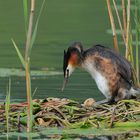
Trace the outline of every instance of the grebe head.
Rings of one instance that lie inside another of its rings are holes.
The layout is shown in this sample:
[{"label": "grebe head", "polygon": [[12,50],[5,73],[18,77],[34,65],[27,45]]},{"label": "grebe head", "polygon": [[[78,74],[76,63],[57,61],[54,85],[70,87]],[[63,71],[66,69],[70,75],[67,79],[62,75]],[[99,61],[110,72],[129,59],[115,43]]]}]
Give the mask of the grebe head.
[{"label": "grebe head", "polygon": [[83,48],[81,43],[80,42],[76,42],[72,44],[67,50],[66,52],[64,49],[64,54],[63,65],[64,79],[63,88],[62,86],[62,91],[64,90],[65,86],[68,81],[69,76],[70,76],[76,67],[79,66],[82,60],[82,56]]}]

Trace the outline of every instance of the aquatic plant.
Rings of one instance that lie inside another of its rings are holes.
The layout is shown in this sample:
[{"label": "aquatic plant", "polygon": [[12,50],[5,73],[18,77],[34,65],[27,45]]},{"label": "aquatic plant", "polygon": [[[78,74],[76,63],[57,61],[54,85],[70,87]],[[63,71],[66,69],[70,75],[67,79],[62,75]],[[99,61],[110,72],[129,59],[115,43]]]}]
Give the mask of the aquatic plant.
[{"label": "aquatic plant", "polygon": [[106,0],[108,9],[108,12],[110,20],[112,31],[113,39],[114,47],[117,52],[119,52],[118,42],[117,37],[115,24],[113,15],[111,7],[110,0]]},{"label": "aquatic plant", "polygon": [[136,47],[135,45],[136,51],[134,55],[136,56],[136,62],[135,66],[136,70],[136,74],[138,78],[137,77],[137,81],[140,85],[140,56],[139,41],[140,27],[140,17],[139,19],[140,11],[140,0],[135,0],[135,11],[133,12],[135,25],[135,39],[136,45],[135,43]]},{"label": "aquatic plant", "polygon": [[28,117],[27,118],[27,132],[30,132],[32,129],[32,96],[31,85],[31,81],[30,64],[30,58],[33,45],[34,44],[37,33],[38,25],[41,13],[42,13],[43,8],[45,0],[43,2],[38,15],[37,19],[35,23],[35,27],[33,28],[34,19],[35,3],[36,2],[35,0],[31,0],[30,6],[29,21],[28,18],[28,0],[23,0],[24,13],[25,25],[26,36],[25,53],[25,57],[23,57],[14,40],[12,38],[12,41],[17,53],[22,64],[25,69],[26,85],[26,90],[28,106],[27,113]]},{"label": "aquatic plant", "polygon": [[11,88],[11,79],[9,79],[9,85],[7,87],[7,93],[5,103],[5,109],[6,123],[6,127],[8,133],[9,131],[9,116],[10,106],[10,102]]},{"label": "aquatic plant", "polygon": [[[140,8],[140,0],[137,0],[133,1],[133,3],[134,9],[130,8],[132,7],[132,1],[130,0],[121,0],[121,8],[122,12],[118,11],[118,3],[120,3],[120,2],[113,0],[111,4],[110,0],[106,0],[107,5],[108,9],[109,16],[112,29],[113,37],[114,39],[114,35],[116,39],[115,39],[117,43],[114,43],[114,47],[116,51],[120,50],[118,48],[121,48],[119,44],[118,46],[119,46],[117,49],[116,44],[121,40],[123,43],[125,47],[125,52],[124,56],[130,61],[133,66],[134,70],[134,74],[135,84],[139,86],[140,86],[140,64],[139,47],[139,43],[138,38],[140,31],[140,20],[138,14],[139,16]],[[115,25],[118,25],[120,29],[122,38],[118,41],[117,36]],[[135,34],[134,36],[132,30],[135,30]],[[115,17],[116,15],[116,19]],[[135,45],[134,43],[135,41]]]}]

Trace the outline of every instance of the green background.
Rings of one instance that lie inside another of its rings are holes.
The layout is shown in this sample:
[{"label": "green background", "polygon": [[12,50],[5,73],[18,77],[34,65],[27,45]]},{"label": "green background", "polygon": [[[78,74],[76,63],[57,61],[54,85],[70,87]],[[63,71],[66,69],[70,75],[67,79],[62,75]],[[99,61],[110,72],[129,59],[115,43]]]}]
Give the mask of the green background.
[{"label": "green background", "polygon": [[[96,44],[101,44],[109,47],[113,47],[112,35],[107,33],[107,30],[110,29],[110,25],[107,8],[105,0],[46,0],[42,14],[40,18],[37,37],[32,51],[31,58],[31,69],[48,69],[57,71],[62,72],[63,57],[63,53],[64,49],[67,49],[70,44],[75,41],[79,41],[83,43],[84,48],[89,48]],[[14,39],[23,55],[24,55],[25,37],[25,31],[23,9],[23,0],[1,0],[0,3],[0,68],[9,68],[11,71],[11,68],[22,68],[22,66],[14,48],[11,39],[12,38]],[[99,100],[103,97],[100,93],[94,81],[88,73],[84,71],[80,70],[76,70],[70,78],[68,84],[63,93],[62,94],[61,90],[63,79],[63,75],[58,75],[43,77],[32,77],[32,92],[37,88],[34,98],[45,98],[49,96],[57,97],[64,98],[62,97],[75,99],[80,101],[92,97]],[[25,77],[12,77],[12,84],[11,99],[17,99],[26,100]],[[6,88],[8,83],[8,77],[4,78],[0,78],[0,98],[5,99]],[[36,4],[35,19],[36,21],[37,16],[43,0],[36,0]]]}]

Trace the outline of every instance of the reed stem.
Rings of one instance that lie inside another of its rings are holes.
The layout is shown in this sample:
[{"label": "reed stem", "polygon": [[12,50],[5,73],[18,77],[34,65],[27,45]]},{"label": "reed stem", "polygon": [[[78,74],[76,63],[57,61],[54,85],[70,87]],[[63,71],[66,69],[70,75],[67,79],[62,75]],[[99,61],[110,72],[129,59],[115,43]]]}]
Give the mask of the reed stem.
[{"label": "reed stem", "polygon": [[26,84],[27,100],[28,104],[27,115],[28,116],[27,123],[27,132],[31,132],[32,128],[32,100],[31,89],[31,85],[30,70],[30,58],[29,54],[30,46],[32,35],[33,22],[34,14],[35,4],[35,0],[31,0],[31,6],[29,20],[29,24],[28,28],[26,41],[25,52],[25,63],[26,79]]},{"label": "reed stem", "polygon": [[127,5],[127,25],[126,38],[126,47],[125,56],[128,60],[129,58],[129,48],[128,44],[129,40],[129,36],[130,22],[130,4],[131,4],[130,0],[126,1],[128,2]]},{"label": "reed stem", "polygon": [[110,20],[112,30],[113,36],[113,40],[116,53],[117,52],[119,52],[119,50],[117,38],[116,29],[114,20],[111,7],[110,2],[110,0],[106,0],[108,9],[108,12]]},{"label": "reed stem", "polygon": [[127,45],[129,44],[126,44],[126,40],[124,31],[122,25],[120,17],[118,11],[116,4],[116,2],[117,1],[113,0],[113,2],[116,14],[121,31],[122,35],[122,36],[126,47],[127,48],[129,46],[126,46]]},{"label": "reed stem", "polygon": [[[139,64],[139,34],[138,29],[139,31],[138,27],[138,23],[136,21],[135,25],[136,23],[135,28],[136,32],[135,36],[136,46],[136,54],[135,52],[136,56],[136,70],[137,82],[139,86],[140,80],[139,82],[140,78],[139,75],[140,77],[139,69],[140,65]],[[139,4],[138,4],[137,0],[135,2],[135,17],[138,21],[138,8]]]},{"label": "reed stem", "polygon": [[125,37],[126,40],[126,34],[127,28],[126,15],[125,0],[122,0],[122,4],[123,16],[123,25]]},{"label": "reed stem", "polygon": [[9,131],[9,116],[10,106],[10,102],[11,88],[11,79],[9,79],[9,84],[8,85],[6,98],[5,109],[6,118],[6,122],[7,134]]}]

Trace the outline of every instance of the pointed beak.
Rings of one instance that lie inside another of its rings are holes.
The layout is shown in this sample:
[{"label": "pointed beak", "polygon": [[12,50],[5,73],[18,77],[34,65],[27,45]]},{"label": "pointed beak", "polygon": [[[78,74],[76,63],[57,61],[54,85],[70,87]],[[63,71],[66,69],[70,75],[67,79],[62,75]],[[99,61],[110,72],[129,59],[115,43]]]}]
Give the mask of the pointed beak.
[{"label": "pointed beak", "polygon": [[63,83],[61,91],[62,90],[63,93],[65,87],[68,82],[68,77],[65,77]]},{"label": "pointed beak", "polygon": [[61,88],[62,92],[63,92],[66,85],[68,83],[69,71],[67,69],[67,72],[64,78],[63,85],[62,86],[62,90]]}]

